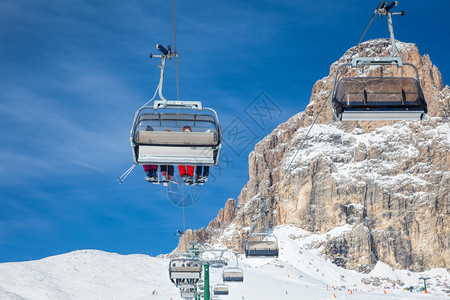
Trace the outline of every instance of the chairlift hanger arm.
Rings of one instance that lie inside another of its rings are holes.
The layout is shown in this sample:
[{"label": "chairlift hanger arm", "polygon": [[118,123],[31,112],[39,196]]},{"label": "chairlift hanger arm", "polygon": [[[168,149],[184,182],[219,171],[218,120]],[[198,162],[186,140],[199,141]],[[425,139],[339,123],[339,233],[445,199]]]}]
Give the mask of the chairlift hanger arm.
[{"label": "chairlift hanger arm", "polygon": [[383,1],[376,9],[374,13],[375,14],[379,14],[381,19],[384,15],[387,17],[388,21],[388,26],[390,35],[390,39],[392,47],[391,56],[393,56],[397,54],[398,53],[398,49],[396,48],[395,41],[393,25],[392,20],[392,15],[399,15],[403,16],[404,15],[404,11],[398,12],[392,12],[391,10],[398,5],[398,1],[394,1],[387,5],[388,1]]},{"label": "chairlift hanger arm", "polygon": [[379,14],[381,19],[385,14],[388,20],[388,26],[390,34],[390,39],[392,47],[391,56],[397,55],[398,51],[395,44],[395,40],[392,21],[392,15],[404,15],[404,11],[398,12],[393,12],[391,11],[394,7],[398,5],[398,1],[393,1],[392,3],[388,4],[388,2],[382,0],[379,4],[375,10],[369,23],[358,43],[357,49],[359,54],[359,46],[362,40],[370,26],[374,18],[377,14]]},{"label": "chairlift hanger arm", "polygon": [[167,101],[164,97],[162,93],[163,84],[165,67],[165,62],[168,57],[169,61],[173,57],[177,57],[177,53],[175,51],[175,53],[171,51],[171,46],[169,45],[166,50],[166,48],[159,44],[157,44],[156,47],[162,54],[160,55],[156,55],[150,54],[148,58],[159,57],[161,58],[161,67],[160,65],[161,70],[160,77],[160,81],[157,89],[161,100]]}]

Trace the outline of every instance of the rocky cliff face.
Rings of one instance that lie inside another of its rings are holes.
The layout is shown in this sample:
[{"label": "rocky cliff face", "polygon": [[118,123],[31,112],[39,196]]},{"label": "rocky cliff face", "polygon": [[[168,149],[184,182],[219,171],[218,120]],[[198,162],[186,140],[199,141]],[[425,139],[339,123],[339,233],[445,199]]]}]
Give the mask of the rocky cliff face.
[{"label": "rocky cliff face", "polygon": [[[242,244],[248,234],[265,230],[266,225],[292,224],[314,233],[325,233],[336,227],[348,224],[352,228],[339,235],[311,243],[310,247],[320,249],[322,254],[340,266],[365,272],[370,270],[378,260],[397,268],[420,271],[434,267],[450,267],[450,128],[449,87],[443,85],[440,73],[427,54],[422,57],[414,44],[398,43],[399,51],[404,58],[418,68],[422,87],[428,106],[428,115],[424,121],[400,121],[336,122],[327,103],[307,139],[303,140],[310,125],[329,95],[337,66],[356,53],[355,48],[349,49],[340,60],[332,65],[328,76],[316,82],[313,88],[310,103],[306,109],[279,126],[269,135],[259,142],[249,156],[249,180],[240,193],[238,205],[234,199],[229,199],[224,207],[206,229],[187,232],[181,240],[179,251],[190,239],[209,244],[220,243],[232,249],[242,250]],[[360,56],[388,56],[391,49],[387,40],[372,40],[361,45]],[[365,67],[365,76],[400,76],[402,71],[389,67]],[[403,76],[414,76],[414,70],[404,67]],[[362,76],[354,70],[348,70],[345,76]],[[267,217],[263,212],[269,210]]]}]

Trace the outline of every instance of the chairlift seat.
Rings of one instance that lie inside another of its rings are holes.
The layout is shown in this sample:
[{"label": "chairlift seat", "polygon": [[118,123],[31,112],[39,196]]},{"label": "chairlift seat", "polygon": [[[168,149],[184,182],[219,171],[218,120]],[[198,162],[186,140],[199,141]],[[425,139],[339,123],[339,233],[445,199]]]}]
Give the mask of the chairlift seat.
[{"label": "chairlift seat", "polygon": [[140,146],[138,150],[138,162],[142,164],[150,164],[193,165],[207,165],[211,166],[215,164],[214,155],[214,150],[207,147],[178,148],[157,146]]},{"label": "chairlift seat", "polygon": [[337,84],[332,101],[332,105],[338,118],[343,121],[348,120],[422,120],[427,111],[427,106],[419,83],[416,78],[408,77],[348,77],[340,80]]},{"label": "chairlift seat", "polygon": [[199,267],[192,266],[186,267],[187,266],[183,267],[179,266],[177,267],[172,267],[170,271],[173,272],[191,272],[200,273],[201,271],[201,266]]},{"label": "chairlift seat", "polygon": [[138,131],[135,136],[135,140],[136,144],[143,145],[167,145],[182,146],[186,145],[193,146],[217,146],[218,142],[217,135],[212,132],[168,132],[146,131]]}]

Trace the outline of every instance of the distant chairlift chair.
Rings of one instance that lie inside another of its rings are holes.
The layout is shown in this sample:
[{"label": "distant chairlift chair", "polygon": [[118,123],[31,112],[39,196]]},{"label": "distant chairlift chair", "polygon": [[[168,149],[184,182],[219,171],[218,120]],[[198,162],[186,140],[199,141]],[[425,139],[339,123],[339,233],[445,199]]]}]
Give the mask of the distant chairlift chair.
[{"label": "distant chairlift chair", "polygon": [[272,234],[268,233],[254,233],[245,241],[244,248],[246,257],[278,257],[279,252],[278,243],[276,236]]},{"label": "distant chairlift chair", "polygon": [[224,284],[216,284],[214,287],[214,295],[227,295],[229,294],[229,290],[228,285]]},{"label": "distant chairlift chair", "polygon": [[243,282],[244,280],[244,276],[243,271],[241,268],[237,267],[225,267],[222,274],[222,278],[224,282]]},{"label": "distant chairlift chair", "polygon": [[193,287],[182,287],[184,288],[180,288],[180,296],[185,299],[194,299],[195,297],[195,288]]}]

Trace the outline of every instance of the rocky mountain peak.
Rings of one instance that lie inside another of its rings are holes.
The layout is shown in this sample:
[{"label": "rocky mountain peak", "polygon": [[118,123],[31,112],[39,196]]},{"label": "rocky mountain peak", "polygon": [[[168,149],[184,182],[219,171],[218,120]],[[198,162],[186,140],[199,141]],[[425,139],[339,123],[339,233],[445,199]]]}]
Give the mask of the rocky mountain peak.
[{"label": "rocky mountain peak", "polygon": [[[338,64],[346,61],[354,55],[367,56],[390,56],[390,45],[388,40],[380,39],[362,43],[358,52],[355,47],[351,48],[336,62],[331,65],[329,75],[317,81],[313,87],[309,105],[301,112],[292,117],[259,142],[249,156],[249,180],[238,197],[238,203],[230,198],[207,228],[187,232],[180,241],[179,250],[192,239],[210,245],[219,243],[233,249],[242,251],[242,244],[249,233],[265,231],[269,227],[285,224],[291,224],[313,233],[325,233],[342,226],[348,228],[337,235],[326,235],[324,239],[310,242],[310,247],[317,249],[325,257],[342,267],[368,272],[378,260],[397,268],[419,271],[435,267],[450,267],[450,247],[449,221],[450,211],[450,144],[449,107],[450,91],[448,86],[443,86],[441,75],[437,67],[433,65],[428,55],[421,56],[415,44],[397,42],[397,46],[403,58],[418,67],[420,80],[428,107],[428,114],[424,121],[391,121],[335,122],[328,103],[308,137],[304,139],[310,125],[330,93]],[[377,67],[364,67],[364,76],[415,76],[413,68]],[[363,76],[355,70],[349,69],[343,76]],[[300,151],[299,145],[304,140]]]}]

